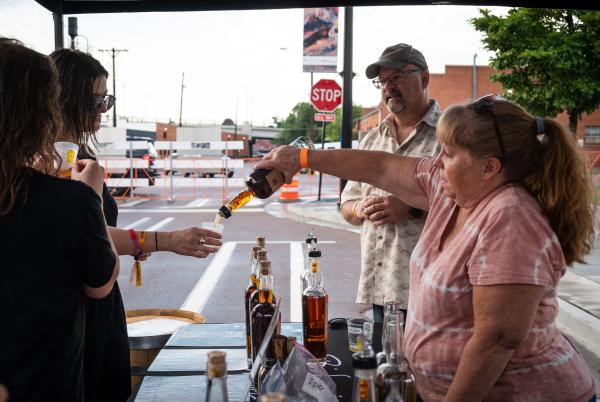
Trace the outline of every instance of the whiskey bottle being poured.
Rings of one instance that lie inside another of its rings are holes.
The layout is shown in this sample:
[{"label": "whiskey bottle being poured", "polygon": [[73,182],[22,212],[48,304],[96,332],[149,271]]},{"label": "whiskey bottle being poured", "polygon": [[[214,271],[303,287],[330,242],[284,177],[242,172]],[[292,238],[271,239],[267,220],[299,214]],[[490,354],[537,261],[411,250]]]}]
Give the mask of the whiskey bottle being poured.
[{"label": "whiskey bottle being poured", "polygon": [[[245,184],[248,187],[233,198],[233,199],[219,208],[218,216],[226,218],[231,217],[232,213],[242,207],[254,197],[265,199],[269,197],[279,189],[284,184],[285,180],[284,174],[277,169],[257,169],[247,177]],[[302,148],[314,149],[314,145],[310,139],[306,137],[298,137],[289,145]]]}]

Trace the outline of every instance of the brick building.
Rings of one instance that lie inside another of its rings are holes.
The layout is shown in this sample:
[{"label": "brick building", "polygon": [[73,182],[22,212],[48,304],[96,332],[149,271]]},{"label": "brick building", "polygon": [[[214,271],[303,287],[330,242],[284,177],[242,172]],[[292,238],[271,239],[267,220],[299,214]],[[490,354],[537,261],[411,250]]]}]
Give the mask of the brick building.
[{"label": "brick building", "polygon": [[[444,73],[430,73],[429,95],[440,103],[442,110],[453,104],[471,101],[473,94],[473,67],[465,65],[446,65]],[[577,132],[577,137],[586,148],[595,149],[600,149],[600,109],[589,115],[584,115],[578,123]],[[476,66],[476,98],[491,93],[500,93],[502,88],[500,84],[491,81],[490,77],[495,71],[491,66]],[[365,113],[356,123],[354,129],[358,131],[360,137],[377,125],[379,121],[387,116],[388,112],[384,104],[377,107],[365,109]],[[563,113],[556,118],[564,125],[568,126],[568,115]]]}]

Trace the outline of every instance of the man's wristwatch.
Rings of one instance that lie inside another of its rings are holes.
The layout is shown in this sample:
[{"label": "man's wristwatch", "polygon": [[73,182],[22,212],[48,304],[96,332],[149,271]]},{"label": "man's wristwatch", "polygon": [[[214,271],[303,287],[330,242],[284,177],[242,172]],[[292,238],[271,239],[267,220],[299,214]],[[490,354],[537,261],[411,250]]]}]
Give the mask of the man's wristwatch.
[{"label": "man's wristwatch", "polygon": [[413,207],[412,206],[409,210],[410,215],[414,218],[417,219],[423,217],[424,213],[424,211]]}]

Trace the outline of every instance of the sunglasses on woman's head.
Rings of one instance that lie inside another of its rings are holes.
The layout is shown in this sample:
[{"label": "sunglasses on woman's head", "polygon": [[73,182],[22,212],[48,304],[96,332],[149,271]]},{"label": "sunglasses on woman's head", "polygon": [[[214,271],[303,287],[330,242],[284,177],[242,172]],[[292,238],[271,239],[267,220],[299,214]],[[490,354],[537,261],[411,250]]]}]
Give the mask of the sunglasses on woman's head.
[{"label": "sunglasses on woman's head", "polygon": [[501,155],[500,161],[502,166],[505,159],[505,150],[502,138],[494,108],[495,108],[495,100],[494,95],[488,94],[478,99],[473,102],[474,111],[477,113],[490,113],[492,116],[496,134],[498,142],[500,147]]},{"label": "sunglasses on woman's head", "polygon": [[114,104],[115,100],[115,96],[106,94],[107,95],[97,96],[93,96],[92,99],[92,106],[95,111],[96,111],[100,108],[102,104],[104,104],[106,108],[106,110],[110,110]]}]

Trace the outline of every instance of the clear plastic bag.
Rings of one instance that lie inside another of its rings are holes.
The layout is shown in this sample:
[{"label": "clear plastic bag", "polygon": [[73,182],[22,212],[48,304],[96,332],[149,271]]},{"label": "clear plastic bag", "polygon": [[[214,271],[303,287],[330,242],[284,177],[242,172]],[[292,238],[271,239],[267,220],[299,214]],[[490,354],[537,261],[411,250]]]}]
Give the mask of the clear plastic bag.
[{"label": "clear plastic bag", "polygon": [[[336,385],[322,366],[320,362],[305,348],[301,344],[297,344],[287,359],[283,367],[283,376],[285,383],[285,388],[286,402],[307,401],[330,402],[337,402],[336,391]],[[269,378],[264,380],[265,389],[272,389],[277,386],[276,377],[275,373],[272,380]],[[275,366],[269,373],[274,372]],[[273,385],[269,384],[271,381]]]},{"label": "clear plastic bag", "polygon": [[281,393],[285,395],[287,390],[283,370],[279,362],[277,362],[270,370],[265,376],[260,386],[260,394],[275,393]]}]

